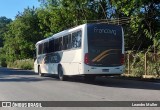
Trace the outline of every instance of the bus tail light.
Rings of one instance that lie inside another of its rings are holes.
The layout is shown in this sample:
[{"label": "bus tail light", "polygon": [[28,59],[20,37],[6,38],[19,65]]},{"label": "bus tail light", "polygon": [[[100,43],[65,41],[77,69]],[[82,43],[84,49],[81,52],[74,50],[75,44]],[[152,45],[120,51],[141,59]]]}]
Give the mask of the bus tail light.
[{"label": "bus tail light", "polygon": [[125,61],[124,56],[124,54],[121,54],[121,61],[120,62],[122,66],[124,63],[124,59]]},{"label": "bus tail light", "polygon": [[84,62],[85,64],[89,64],[89,57],[87,52],[84,57]]}]

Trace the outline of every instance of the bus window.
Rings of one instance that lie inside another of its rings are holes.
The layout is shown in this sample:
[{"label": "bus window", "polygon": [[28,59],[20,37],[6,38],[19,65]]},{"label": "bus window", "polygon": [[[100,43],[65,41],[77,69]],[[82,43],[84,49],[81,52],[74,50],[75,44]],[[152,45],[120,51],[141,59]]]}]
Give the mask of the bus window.
[{"label": "bus window", "polygon": [[79,32],[74,32],[72,35],[72,48],[77,48],[81,47],[81,43],[82,31],[77,31]]},{"label": "bus window", "polygon": [[48,53],[49,51],[49,45],[48,44],[50,43],[46,42],[44,44],[43,53]]},{"label": "bus window", "polygon": [[58,51],[61,51],[62,50],[63,42],[62,37],[61,37],[59,38],[58,39]]},{"label": "bus window", "polygon": [[38,55],[42,54],[42,52],[43,44],[39,44],[38,47],[39,45],[38,50]]},{"label": "bus window", "polygon": [[62,50],[63,40],[62,42],[62,37],[55,39],[54,43],[55,51],[61,51]]},{"label": "bus window", "polygon": [[71,49],[72,47],[72,37],[70,33],[68,36],[68,42],[67,49]]},{"label": "bus window", "polygon": [[78,31],[77,34],[77,38],[76,36],[77,42],[77,46],[78,48],[81,47],[81,41],[82,37],[81,39],[82,35],[82,31]]},{"label": "bus window", "polygon": [[54,52],[54,39],[53,39],[49,41],[49,53]]},{"label": "bus window", "polygon": [[59,46],[58,45],[58,39],[55,39],[54,42],[54,50],[57,51],[58,51]]},{"label": "bus window", "polygon": [[68,48],[68,35],[67,35],[63,37],[63,45],[62,50],[67,50]]}]

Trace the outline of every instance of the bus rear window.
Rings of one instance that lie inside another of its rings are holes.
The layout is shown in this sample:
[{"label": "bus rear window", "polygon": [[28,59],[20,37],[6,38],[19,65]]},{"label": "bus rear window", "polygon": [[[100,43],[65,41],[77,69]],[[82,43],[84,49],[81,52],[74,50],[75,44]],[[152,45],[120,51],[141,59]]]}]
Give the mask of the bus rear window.
[{"label": "bus rear window", "polygon": [[87,32],[88,40],[88,51],[89,61],[89,65],[94,66],[119,66],[121,65],[120,58],[121,60],[122,48],[122,30],[120,26],[104,24],[88,24]]}]

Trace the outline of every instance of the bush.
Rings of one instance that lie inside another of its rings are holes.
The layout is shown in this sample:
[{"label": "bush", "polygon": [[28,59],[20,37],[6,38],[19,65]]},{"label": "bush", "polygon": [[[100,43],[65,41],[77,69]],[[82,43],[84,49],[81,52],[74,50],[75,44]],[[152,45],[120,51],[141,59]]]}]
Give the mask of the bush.
[{"label": "bush", "polygon": [[27,59],[23,60],[17,60],[13,62],[8,62],[8,67],[13,68],[23,69],[28,70],[32,70],[33,68],[34,60],[32,59]]},{"label": "bush", "polygon": [[143,74],[144,76],[144,53],[138,52],[140,53],[136,53],[134,56],[133,60],[131,64],[131,70],[132,70],[131,74],[136,77],[142,77]]},{"label": "bush", "polygon": [[5,67],[7,67],[6,59],[4,58],[2,58],[0,64],[0,66]]},{"label": "bush", "polygon": [[[130,55],[130,72],[129,76],[136,77],[143,77],[141,76],[145,75],[145,52],[139,52],[135,53],[133,51]],[[154,54],[155,53],[148,52],[147,55],[147,75],[160,76],[160,54],[156,54],[156,58]],[[128,71],[128,59],[126,56],[126,65],[125,63],[126,69],[126,74]]]}]

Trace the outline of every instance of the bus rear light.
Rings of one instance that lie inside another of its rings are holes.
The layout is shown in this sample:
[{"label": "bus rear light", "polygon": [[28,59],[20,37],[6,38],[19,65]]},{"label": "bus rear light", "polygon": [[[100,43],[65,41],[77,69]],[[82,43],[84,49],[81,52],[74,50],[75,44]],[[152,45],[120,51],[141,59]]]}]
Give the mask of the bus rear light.
[{"label": "bus rear light", "polygon": [[124,63],[124,54],[121,54],[121,61],[120,62],[122,66]]},{"label": "bus rear light", "polygon": [[89,64],[89,57],[87,52],[84,57],[84,62],[85,64]]}]

